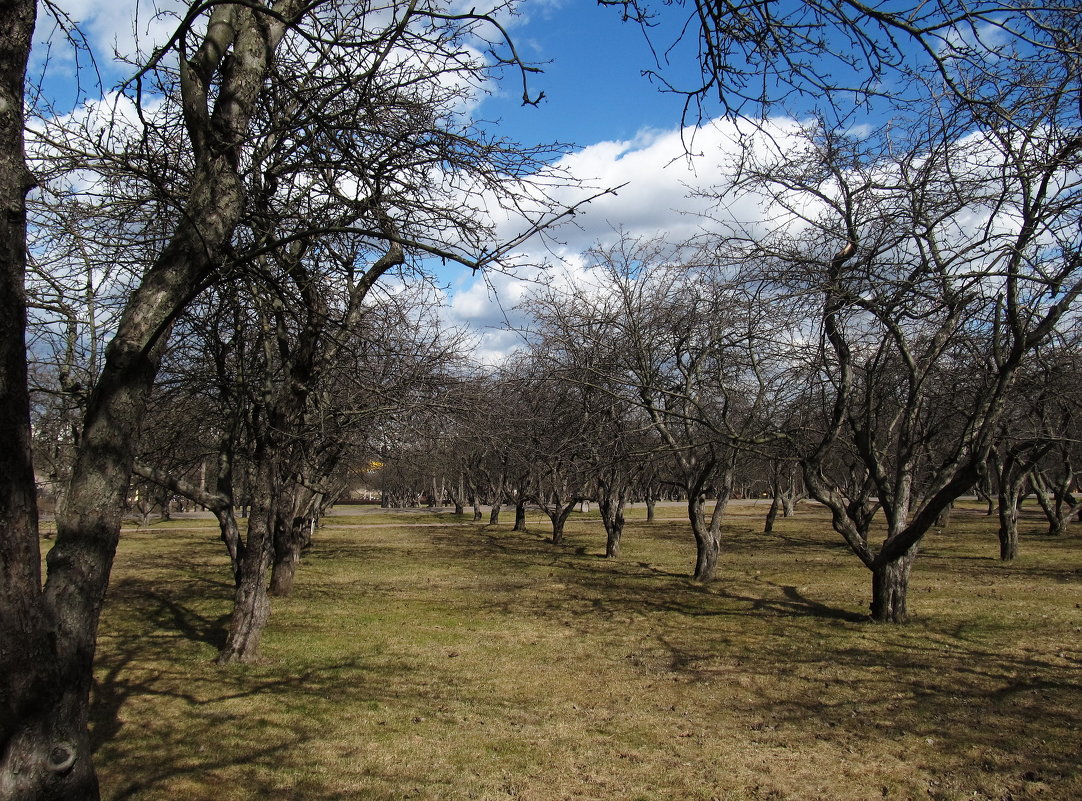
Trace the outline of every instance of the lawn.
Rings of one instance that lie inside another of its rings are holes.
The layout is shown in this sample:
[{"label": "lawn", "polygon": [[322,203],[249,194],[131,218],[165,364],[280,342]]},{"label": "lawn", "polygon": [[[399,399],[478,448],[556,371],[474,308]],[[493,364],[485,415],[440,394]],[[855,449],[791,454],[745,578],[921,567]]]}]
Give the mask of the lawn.
[{"label": "lawn", "polygon": [[794,799],[1082,799],[1082,649],[1082,539],[1041,537],[1039,520],[1025,520],[1019,560],[1000,564],[993,523],[974,508],[958,510],[947,532],[929,538],[913,572],[909,625],[885,627],[865,621],[870,575],[830,531],[827,516],[810,504],[761,535],[765,504],[735,506],[727,522],[718,581],[706,587],[688,580],[694,550],[686,521],[630,521],[621,560],[604,560],[604,535],[594,515],[577,515],[561,548],[546,543],[547,527],[534,515],[526,533],[511,532],[512,513],[495,527],[424,511],[392,514],[352,510],[328,519],[300,568],[293,597],[275,601],[260,664],[222,669],[211,664],[227,623],[231,594],[225,552],[210,521],[187,521],[124,532],[101,629],[92,724],[103,794],[106,799],[536,799]]}]

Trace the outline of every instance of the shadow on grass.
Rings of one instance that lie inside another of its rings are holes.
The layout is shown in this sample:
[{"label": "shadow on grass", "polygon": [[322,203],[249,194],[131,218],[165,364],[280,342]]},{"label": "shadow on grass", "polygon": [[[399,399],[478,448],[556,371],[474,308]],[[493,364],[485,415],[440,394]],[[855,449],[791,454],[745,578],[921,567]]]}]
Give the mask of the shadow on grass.
[{"label": "shadow on grass", "polygon": [[[525,533],[468,525],[411,534],[408,543],[383,547],[340,535],[306,557],[323,569],[353,570],[377,561],[388,573],[369,573],[348,591],[350,604],[391,590],[398,605],[417,603],[418,625],[429,628],[447,612],[485,618],[481,630],[499,630],[505,618],[530,621],[531,637],[546,638],[546,625],[617,650],[604,653],[598,669],[611,670],[615,661],[634,678],[648,705],[652,686],[687,688],[702,707],[703,720],[716,713],[744,725],[743,736],[764,748],[807,748],[810,739],[849,755],[857,767],[874,765],[875,751],[918,764],[941,752],[957,766],[927,797],[1034,798],[1027,785],[1070,782],[1079,770],[1075,748],[1082,707],[1077,660],[1043,659],[1008,647],[988,646],[940,623],[895,627],[860,625],[866,616],[812,599],[796,584],[748,579],[705,586],[646,562],[603,559],[575,539],[555,547],[538,530]],[[95,747],[107,750],[122,782],[113,798],[157,797],[188,780],[212,791],[218,770],[244,778],[243,796],[330,801],[353,796],[310,769],[329,727],[359,704],[376,704],[399,713],[420,706],[437,739],[462,738],[464,721],[449,712],[443,729],[436,708],[449,698],[487,724],[519,701],[491,697],[491,689],[460,673],[461,658],[419,661],[408,649],[378,665],[305,656],[303,668],[288,676],[289,667],[217,669],[208,664],[222,638],[231,586],[189,578],[162,586],[136,581],[120,584],[110,593],[150,625],[127,640],[114,636],[100,663],[92,715]],[[372,761],[364,777],[390,789],[378,798],[403,798],[427,780],[399,763]],[[162,704],[176,715],[147,731],[124,730],[125,707],[138,697],[140,704]],[[342,583],[302,590],[315,603],[344,604]],[[983,772],[1003,777],[1002,793],[971,796]],[[173,670],[178,651],[206,660],[205,670]],[[447,567],[453,570],[437,591],[425,590],[424,570],[440,576]],[[424,744],[407,719],[396,734],[405,743]],[[762,546],[762,538],[749,537],[737,547],[749,553]],[[282,786],[283,769],[297,778],[295,786]],[[383,721],[370,722],[359,738],[369,737]],[[801,556],[810,544],[799,537],[793,552]],[[448,797],[454,797],[456,774],[447,775]],[[344,757],[328,752],[327,765]]]}]

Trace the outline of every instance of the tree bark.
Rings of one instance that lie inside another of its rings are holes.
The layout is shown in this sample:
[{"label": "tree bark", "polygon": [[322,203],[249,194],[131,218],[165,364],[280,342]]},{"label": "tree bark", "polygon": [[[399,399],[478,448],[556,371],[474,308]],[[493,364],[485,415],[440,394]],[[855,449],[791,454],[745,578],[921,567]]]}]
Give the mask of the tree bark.
[{"label": "tree bark", "polygon": [[615,499],[606,498],[598,502],[603,523],[606,533],[606,558],[614,559],[619,557],[623,530],[625,523],[625,517],[624,512],[625,500],[622,495]]},{"label": "tree bark", "polygon": [[1005,561],[1011,561],[1017,557],[1018,549],[1018,528],[1019,506],[1017,499],[1018,492],[1009,485],[1001,488],[998,498],[998,506],[999,526],[997,532],[1000,549],[1000,560]]},{"label": "tree bark", "polygon": [[275,516],[273,539],[273,553],[270,583],[270,595],[277,597],[287,597],[291,594],[303,545],[308,536],[308,522],[306,518],[296,517],[287,520],[280,514]]},{"label": "tree bark", "polygon": [[543,504],[542,507],[551,521],[552,529],[551,543],[555,545],[559,545],[563,543],[565,539],[565,526],[566,522],[578,502],[577,498],[571,500],[569,503],[561,505],[558,500],[552,504]]},{"label": "tree bark", "polygon": [[696,547],[696,559],[693,577],[696,581],[709,582],[715,580],[720,549],[720,543],[717,531],[706,520],[704,510],[705,498],[702,494],[694,493],[688,499],[688,512]]},{"label": "tree bark", "polygon": [[490,510],[489,523],[490,525],[494,525],[498,524],[501,510],[501,506],[499,502],[494,502]]},{"label": "tree bark", "polygon": [[42,590],[35,478],[33,470],[25,340],[26,196],[34,181],[26,167],[23,142],[25,74],[36,18],[36,3],[31,0],[15,0],[6,4],[0,17],[0,477],[0,739],[0,797],[6,801],[95,801],[100,796],[86,727],[92,650],[79,649],[65,636],[73,621]]},{"label": "tree bark", "polygon": [[258,659],[260,638],[270,614],[270,603],[267,590],[267,574],[273,558],[274,495],[263,490],[272,481],[270,464],[260,463],[258,468],[257,481],[251,512],[248,519],[246,547],[240,568],[234,599],[234,605],[226,641],[216,661],[221,665],[237,662],[252,662]]},{"label": "tree bark", "polygon": [[915,556],[915,547],[893,561],[877,561],[872,567],[872,588],[871,619],[877,622],[894,623],[903,623],[907,621],[907,596],[910,573]]},{"label": "tree bark", "polygon": [[781,503],[778,493],[774,492],[770,506],[767,513],[764,524],[764,534],[768,534],[772,533],[774,524],[779,511]]},{"label": "tree bark", "polygon": [[526,531],[526,501],[522,499],[515,502],[515,519],[513,531]]}]

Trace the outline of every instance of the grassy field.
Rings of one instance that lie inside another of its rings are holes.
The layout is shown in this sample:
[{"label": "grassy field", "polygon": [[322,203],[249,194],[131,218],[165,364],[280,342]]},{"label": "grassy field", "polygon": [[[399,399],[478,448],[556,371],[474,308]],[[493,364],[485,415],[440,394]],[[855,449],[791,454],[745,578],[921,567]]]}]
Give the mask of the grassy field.
[{"label": "grassy field", "polygon": [[870,577],[812,506],[762,536],[764,505],[735,507],[727,525],[719,581],[707,587],[689,581],[693,545],[685,521],[629,522],[621,560],[604,561],[600,521],[582,515],[569,524],[567,546],[552,547],[538,518],[527,534],[430,513],[347,513],[331,518],[302,564],[294,597],[275,601],[261,664],[223,669],[210,664],[223,635],[232,596],[224,552],[210,521],[183,521],[125,532],[101,630],[92,726],[104,796],[109,799],[536,799],[794,799],[1082,799],[1082,539],[1041,537],[1039,520],[1026,521],[1019,560],[1001,564],[991,520],[970,509],[956,512],[949,532],[929,538],[913,572],[908,626],[879,626],[864,621]]}]

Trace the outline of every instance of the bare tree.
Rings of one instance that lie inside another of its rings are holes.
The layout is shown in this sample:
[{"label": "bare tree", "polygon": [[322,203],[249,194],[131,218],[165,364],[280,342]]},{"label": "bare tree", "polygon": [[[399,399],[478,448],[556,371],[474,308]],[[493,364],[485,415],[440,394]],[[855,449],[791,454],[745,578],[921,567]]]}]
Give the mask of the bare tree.
[{"label": "bare tree", "polygon": [[[41,151],[60,153],[81,171],[125,169],[138,197],[157,204],[161,232],[145,239],[149,256],[137,271],[88,401],[64,506],[59,511],[44,593],[30,592],[45,613],[22,618],[40,634],[28,638],[27,685],[40,689],[33,711],[18,706],[17,739],[5,742],[0,778],[12,798],[98,797],[86,732],[87,703],[98,620],[119,535],[119,525],[147,399],[177,315],[207,286],[230,281],[266,253],[286,254],[291,246],[308,247],[302,240],[248,237],[258,226],[239,227],[259,197],[259,181],[275,179],[262,146],[275,154],[302,155],[309,144],[304,127],[273,130],[276,142],[253,135],[253,121],[266,118],[274,102],[299,113],[308,98],[333,118],[333,79],[348,76],[350,86],[380,92],[380,77],[412,64],[444,78],[490,69],[463,47],[464,37],[490,32],[494,49],[506,43],[502,28],[490,15],[473,12],[453,13],[423,2],[376,8],[367,4],[281,0],[267,4],[227,3],[191,6],[179,21],[174,36],[143,65],[127,87],[137,123],[119,152],[81,147],[101,140],[90,125],[81,132],[58,128],[60,120],[37,131]],[[366,223],[345,233],[382,243],[382,254],[368,264],[371,279],[382,272],[376,264],[402,264],[407,250],[445,255],[479,268],[499,255],[480,226],[454,251],[439,246],[448,230],[408,208],[402,211],[425,235],[421,241],[387,223],[387,185],[358,184],[339,184],[353,205],[368,203]],[[444,190],[478,188],[460,174],[443,183]],[[263,544],[246,552],[246,559],[266,559]],[[31,20],[33,4],[22,4],[18,20]],[[505,151],[486,145],[479,149],[480,159]],[[13,69],[20,61],[21,45],[10,51]],[[26,238],[14,235],[5,241],[19,248]],[[522,173],[515,173],[505,185],[513,189]],[[4,72],[21,80],[22,68]],[[504,63],[518,63],[512,48]],[[6,154],[21,153],[12,140]],[[18,563],[38,567],[23,554]],[[321,190],[313,187],[309,197],[322,198]],[[289,69],[302,71],[291,84]],[[48,642],[49,654],[33,650]],[[460,203],[464,220],[472,210]],[[14,302],[19,317],[24,304]]]},{"label": "bare tree", "polygon": [[[820,354],[804,377],[819,399],[817,416],[807,417],[799,451],[809,492],[831,510],[835,527],[873,575],[872,617],[884,621],[904,621],[909,571],[921,540],[956,497],[973,486],[983,471],[1016,376],[1026,357],[1053,333],[1082,289],[1077,222],[1081,211],[1076,171],[1082,144],[1071,119],[1078,88],[1057,74],[1043,76],[1062,91],[1036,94],[1016,104],[1009,124],[1001,124],[1001,112],[987,114],[981,134],[967,136],[972,108],[957,116],[950,96],[906,129],[860,138],[823,124],[770,164],[744,165],[744,176],[790,216],[791,225],[748,246],[747,254],[766,296],[781,284],[790,288],[786,303],[810,303]],[[855,458],[864,478],[855,483],[882,507],[888,535],[878,550],[869,542],[867,504],[854,494],[842,453]]]},{"label": "bare tree", "polygon": [[[720,527],[744,451],[760,436],[769,390],[766,353],[751,351],[752,333],[761,323],[740,287],[727,281],[714,268],[711,253],[699,249],[625,237],[611,247],[595,249],[591,254],[598,286],[542,297],[534,309],[547,340],[563,349],[568,379],[642,410],[673,465],[672,480],[688,499],[688,513],[696,546],[695,579],[708,582],[715,577],[720,546]],[[708,517],[705,503],[711,494],[716,500]]]},{"label": "bare tree", "polygon": [[[624,19],[641,26],[655,56],[655,66],[646,72],[664,89],[685,97],[684,121],[701,122],[715,102],[729,118],[764,118],[775,108],[865,108],[879,111],[910,108],[927,100],[929,85],[947,90],[961,108],[980,116],[992,111],[1010,126],[1013,114],[1001,104],[1000,87],[1008,85],[1043,103],[1056,91],[1039,82],[1023,89],[1008,76],[1028,70],[1038,73],[1065,69],[1071,80],[1079,81],[1078,29],[1082,15],[1073,3],[1032,0],[945,0],[935,3],[868,4],[859,0],[802,0],[790,3],[741,2],[732,0],[677,0],[662,3],[645,0],[599,0],[622,10]],[[680,58],[697,67],[697,80],[685,69],[669,70],[671,63]]]}]

